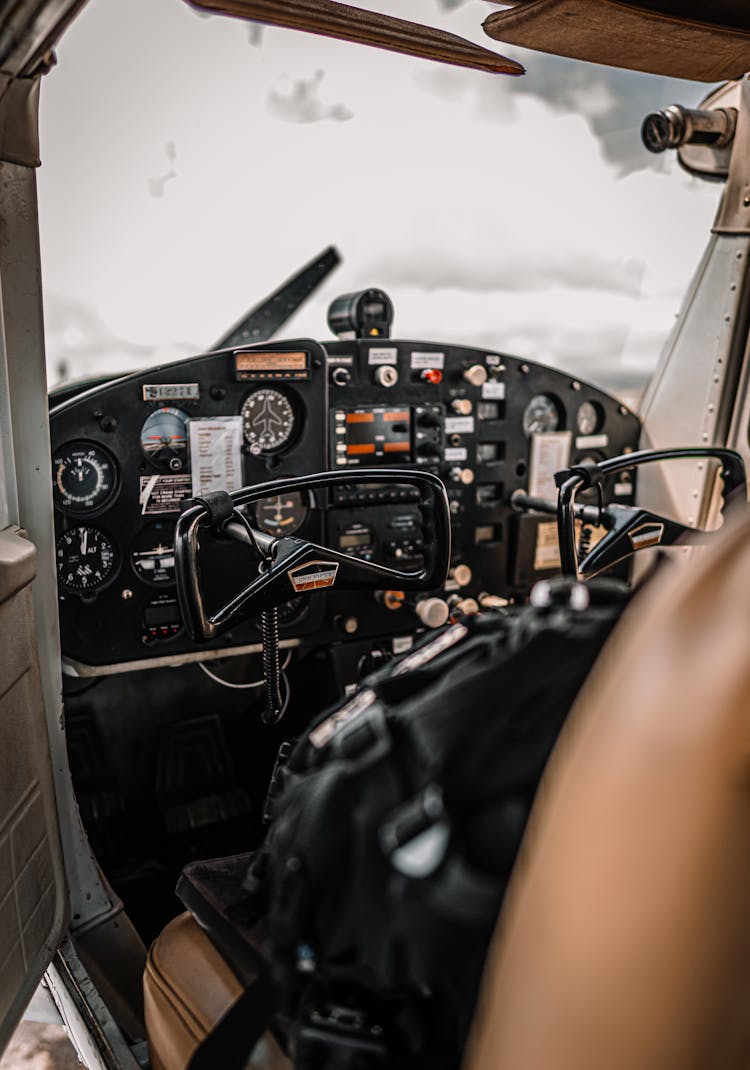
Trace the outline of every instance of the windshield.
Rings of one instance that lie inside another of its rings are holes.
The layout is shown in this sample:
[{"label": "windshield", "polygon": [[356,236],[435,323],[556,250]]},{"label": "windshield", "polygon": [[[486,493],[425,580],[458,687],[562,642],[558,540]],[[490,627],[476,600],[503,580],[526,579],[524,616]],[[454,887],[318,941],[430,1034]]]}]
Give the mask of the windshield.
[{"label": "windshield", "polygon": [[40,213],[49,381],[126,371],[198,353],[212,346],[248,308],[331,242],[339,248],[344,262],[284,329],[283,335],[326,338],[326,307],[337,294],[368,286],[384,287],[394,301],[396,336],[478,345],[561,367],[635,403],[655,363],[706,241],[721,188],[686,176],[672,156],[652,157],[640,146],[639,127],[646,112],[676,101],[694,106],[710,87],[568,61],[495,45],[480,29],[489,9],[485,0],[412,0],[406,13],[398,0],[368,6],[435,25],[521,60],[529,73],[518,79],[463,70],[301,33],[201,15],[177,0],[98,0],[85,8],[59,45],[58,65],[44,81],[41,117]]}]

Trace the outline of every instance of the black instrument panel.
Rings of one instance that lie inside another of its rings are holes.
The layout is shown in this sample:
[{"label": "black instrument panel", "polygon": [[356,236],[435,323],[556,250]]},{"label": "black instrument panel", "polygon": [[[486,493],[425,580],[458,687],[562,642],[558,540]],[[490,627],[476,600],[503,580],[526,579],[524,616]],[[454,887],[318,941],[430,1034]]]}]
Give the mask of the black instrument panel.
[{"label": "black instrument panel", "polygon": [[[248,486],[279,477],[330,470],[356,471],[357,466],[428,469],[444,479],[452,508],[453,556],[447,585],[430,595],[449,607],[463,600],[524,595],[535,580],[558,570],[554,519],[513,512],[508,501],[518,487],[542,497],[553,495],[551,473],[569,463],[613,456],[638,447],[639,420],[612,397],[561,372],[494,352],[415,341],[379,339],[319,343],[305,339],[217,352],[127,376],[74,397],[51,410],[52,462],[63,655],[81,667],[132,666],[154,659],[257,644],[260,632],[252,620],[200,648],[184,634],[176,602],[172,538],[180,501],[202,490]],[[249,519],[269,535],[295,534],[399,568],[420,562],[419,522],[407,488],[370,484],[337,490],[314,502],[299,495],[264,501]],[[434,620],[433,610],[396,592],[327,594],[298,598],[282,609],[281,635],[311,646],[355,639],[407,637]],[[201,563],[207,586],[220,601],[248,580],[247,571],[256,567],[245,546],[230,542]],[[606,488],[606,500],[632,503],[635,487],[629,473]]]},{"label": "black instrument panel", "polygon": [[[230,350],[148,370],[90,390],[52,409],[50,416],[61,631],[64,656],[81,666],[106,666],[193,653],[196,649],[183,630],[176,598],[173,543],[174,527],[181,500],[200,490],[215,489],[224,475],[233,480],[233,489],[287,475],[317,472],[326,466],[327,371],[325,351],[315,342],[263,346],[265,360],[248,374]],[[323,513],[304,502],[269,501],[250,519],[265,531],[300,534],[321,541]],[[204,562],[208,582],[219,598],[231,591],[237,576],[257,567],[245,548],[232,542]],[[315,633],[323,623],[324,606],[316,601],[296,599],[281,609],[281,638]],[[207,647],[244,647],[261,641],[256,623],[250,621]],[[292,350],[304,367],[288,374],[277,369]]]}]

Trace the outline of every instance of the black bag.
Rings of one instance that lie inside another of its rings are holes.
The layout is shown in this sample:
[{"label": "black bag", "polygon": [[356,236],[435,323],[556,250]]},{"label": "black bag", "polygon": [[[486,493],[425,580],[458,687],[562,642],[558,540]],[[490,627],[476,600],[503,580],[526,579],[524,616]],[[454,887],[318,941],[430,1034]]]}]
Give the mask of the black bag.
[{"label": "black bag", "polygon": [[251,863],[245,883],[252,917],[262,918],[272,948],[272,968],[290,1029],[296,1068],[425,1066],[433,1070],[458,1067],[474,1008],[485,955],[540,777],[572,702],[627,600],[625,586],[608,580],[583,585],[561,580],[537,586],[531,607],[462,619],[430,634],[409,653],[366,679],[355,695],[327,714],[294,746],[274,776],[269,802],[272,821],[264,844]]}]

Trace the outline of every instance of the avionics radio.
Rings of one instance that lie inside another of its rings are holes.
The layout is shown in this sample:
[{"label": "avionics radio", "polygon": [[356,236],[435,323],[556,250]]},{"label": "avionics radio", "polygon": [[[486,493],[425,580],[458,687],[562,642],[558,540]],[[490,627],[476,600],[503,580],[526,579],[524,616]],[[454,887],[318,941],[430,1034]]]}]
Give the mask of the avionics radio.
[{"label": "avionics radio", "polygon": [[440,409],[436,406],[363,406],[349,409],[334,409],[332,413],[332,464],[337,467],[352,466],[435,464],[440,456],[441,434]]}]

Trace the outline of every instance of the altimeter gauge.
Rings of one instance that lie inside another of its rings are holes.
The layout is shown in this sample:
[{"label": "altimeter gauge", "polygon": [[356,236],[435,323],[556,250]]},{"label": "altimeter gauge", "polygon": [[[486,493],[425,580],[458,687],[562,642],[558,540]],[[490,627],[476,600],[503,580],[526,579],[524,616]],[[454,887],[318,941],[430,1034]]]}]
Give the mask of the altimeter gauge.
[{"label": "altimeter gauge", "polygon": [[86,594],[94,592],[105,586],[114,577],[117,561],[116,549],[112,539],[102,529],[88,525],[75,527],[67,530],[56,541],[56,560],[58,581],[62,587],[79,594]]},{"label": "altimeter gauge", "polygon": [[244,438],[252,454],[258,454],[280,450],[290,439],[295,429],[295,413],[289,398],[278,390],[270,388],[261,388],[250,393],[243,402],[240,413],[242,417]]},{"label": "altimeter gauge", "polygon": [[52,463],[53,473],[53,496],[55,505],[63,511],[78,514],[92,513],[104,507],[113,497],[117,488],[117,469],[115,460],[103,447],[83,441],[73,441],[65,444],[54,454]]},{"label": "altimeter gauge", "polygon": [[524,411],[522,419],[523,429],[527,436],[538,433],[547,433],[557,431],[560,425],[560,410],[557,402],[551,396],[544,394],[534,395],[528,403]]}]

